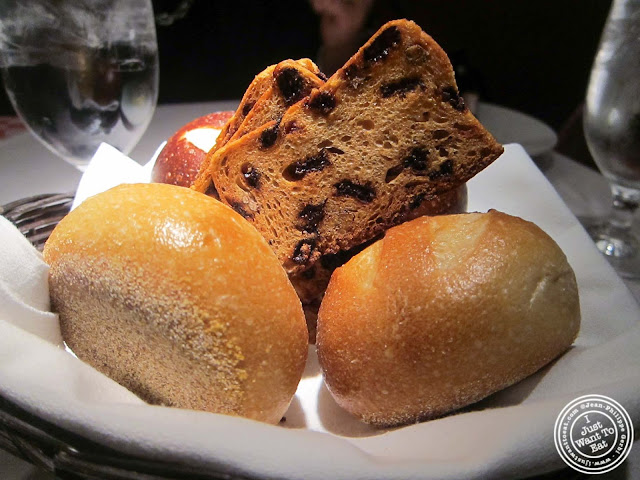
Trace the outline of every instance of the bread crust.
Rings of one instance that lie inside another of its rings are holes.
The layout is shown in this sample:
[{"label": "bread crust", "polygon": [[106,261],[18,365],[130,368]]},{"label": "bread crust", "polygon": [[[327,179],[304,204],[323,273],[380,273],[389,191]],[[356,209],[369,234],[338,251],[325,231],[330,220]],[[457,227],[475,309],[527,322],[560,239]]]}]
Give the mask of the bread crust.
[{"label": "bread crust", "polygon": [[59,313],[63,338],[78,357],[123,385],[150,403],[242,416],[271,423],[278,422],[291,401],[304,368],[307,351],[307,334],[301,305],[284,271],[263,238],[240,216],[216,200],[182,187],[160,184],[122,185],[89,199],[60,222],[45,245],[44,258],[50,266],[50,288],[52,307]]},{"label": "bread crust", "polygon": [[[274,75],[277,65],[275,64],[269,66],[257,75],[254,78],[245,92],[236,111],[233,115],[223,127],[216,141],[215,146],[210,150],[214,151],[224,146],[233,136],[265,92],[271,88],[274,82]],[[210,175],[207,173],[210,168],[210,161],[211,157],[207,156],[202,164],[198,173],[192,185],[195,190],[203,193],[207,193],[217,199],[217,194]],[[303,58],[295,61],[291,60],[301,68],[307,70],[311,76],[323,75],[322,74],[316,64],[308,58]]]},{"label": "bread crust", "polygon": [[284,60],[276,65],[272,72],[273,80],[270,86],[260,97],[233,134],[226,143],[233,141],[254,130],[272,121],[279,121],[288,108],[295,103],[309,95],[314,88],[318,88],[325,82],[319,76],[301,65],[300,61]]},{"label": "bread crust", "polygon": [[534,373],[566,350],[577,336],[580,320],[578,292],[574,273],[558,245],[535,224],[495,211],[487,213],[423,217],[390,229],[383,239],[373,244],[334,272],[319,312],[317,343],[318,355],[328,387],[338,404],[364,421],[378,426],[393,426],[441,416],[477,401]]},{"label": "bread crust", "polygon": [[[273,78],[277,63],[267,67],[255,77],[245,92],[237,110],[234,115],[223,129],[216,145],[216,149],[221,147],[226,144],[246,118],[262,95],[273,85]],[[322,75],[316,64],[308,58],[303,58],[294,61],[298,66],[305,69],[315,75]]]},{"label": "bread crust", "polygon": [[220,130],[224,127],[233,115],[232,110],[222,112],[215,112],[195,119],[182,127],[168,139],[167,143],[158,156],[154,165],[151,176],[152,182],[172,184],[189,188],[194,182],[207,153],[189,141],[186,137],[187,133],[195,129],[208,128]]}]

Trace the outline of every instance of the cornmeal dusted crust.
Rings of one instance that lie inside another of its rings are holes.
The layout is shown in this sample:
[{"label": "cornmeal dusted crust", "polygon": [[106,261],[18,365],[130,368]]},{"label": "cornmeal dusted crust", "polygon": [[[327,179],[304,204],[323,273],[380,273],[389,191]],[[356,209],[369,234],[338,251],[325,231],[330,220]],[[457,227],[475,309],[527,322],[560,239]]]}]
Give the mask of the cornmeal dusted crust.
[{"label": "cornmeal dusted crust", "polygon": [[150,403],[242,416],[276,424],[289,406],[303,371],[307,352],[307,332],[299,300],[279,262],[260,234],[236,213],[216,200],[182,187],[155,183],[120,186],[90,198],[64,218],[52,233],[44,249],[44,259],[50,266],[49,282],[52,307],[59,315],[63,339],[79,358],[118,382]]}]

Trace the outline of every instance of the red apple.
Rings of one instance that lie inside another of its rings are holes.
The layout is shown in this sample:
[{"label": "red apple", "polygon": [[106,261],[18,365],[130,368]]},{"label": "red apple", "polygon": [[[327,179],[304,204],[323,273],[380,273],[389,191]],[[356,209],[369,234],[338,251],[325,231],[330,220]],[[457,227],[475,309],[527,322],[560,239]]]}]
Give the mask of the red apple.
[{"label": "red apple", "polygon": [[215,112],[198,118],[185,125],[170,138],[158,157],[152,171],[151,180],[157,183],[166,183],[181,186],[190,187],[194,181],[209,149],[214,145],[217,135],[234,113],[232,110],[222,112]]}]

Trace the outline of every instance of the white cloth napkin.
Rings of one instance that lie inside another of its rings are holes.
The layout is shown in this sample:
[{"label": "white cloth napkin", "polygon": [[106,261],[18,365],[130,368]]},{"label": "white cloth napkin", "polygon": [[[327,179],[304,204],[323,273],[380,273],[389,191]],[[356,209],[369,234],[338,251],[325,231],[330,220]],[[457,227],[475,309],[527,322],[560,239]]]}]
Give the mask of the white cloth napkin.
[{"label": "white cloth napkin", "polygon": [[123,183],[148,183],[153,165],[156,159],[166,142],[164,142],[158,148],[150,161],[143,167],[110,145],[105,143],[101,144],[90,162],[79,183],[72,207],[72,210],[89,197],[107,190]]},{"label": "white cloth napkin", "polygon": [[[263,477],[323,479],[327,478],[430,479],[524,477],[566,467],[555,450],[553,435],[554,420],[567,402],[587,392],[609,396],[621,403],[632,418],[637,432],[640,426],[640,310],[623,283],[597,251],[577,221],[520,146],[508,145],[503,156],[469,183],[469,210],[480,211],[495,208],[536,222],[560,244],[577,274],[583,319],[581,333],[571,350],[535,375],[453,416],[389,431],[373,430],[339,409],[323,385],[313,349],[302,381],[282,426],[272,426],[240,418],[146,405],[137,397],[61,349],[57,318],[48,311],[47,266],[10,223],[0,219],[0,370],[0,393],[34,414],[112,448],[153,459],[183,462],[204,472],[213,470]],[[107,155],[98,160],[103,167],[89,168],[83,180],[89,186],[93,175],[100,177],[114,168]]]},{"label": "white cloth napkin", "polygon": [[57,316],[49,311],[48,272],[48,267],[42,260],[40,253],[32,247],[28,240],[4,217],[0,216],[0,320],[19,326],[23,330],[38,336],[55,345],[62,346],[62,339]]}]

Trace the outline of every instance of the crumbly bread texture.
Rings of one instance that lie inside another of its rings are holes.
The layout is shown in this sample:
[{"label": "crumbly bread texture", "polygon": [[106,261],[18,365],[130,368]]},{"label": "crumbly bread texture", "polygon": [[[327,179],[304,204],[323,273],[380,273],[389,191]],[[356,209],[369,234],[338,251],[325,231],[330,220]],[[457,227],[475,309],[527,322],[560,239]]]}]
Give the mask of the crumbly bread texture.
[{"label": "crumbly bread texture", "polygon": [[[336,254],[325,255],[314,265],[310,269],[297,273],[291,273],[289,277],[302,303],[309,332],[309,342],[315,344],[317,315],[323,297],[333,271],[373,242],[369,241],[350,249],[341,251]],[[467,188],[465,184],[456,189],[425,199],[418,208],[407,213],[406,221],[425,215],[436,215],[461,213],[466,211],[467,203]]]},{"label": "crumbly bread texture", "polygon": [[318,88],[324,84],[324,80],[314,73],[293,60],[284,60],[276,65],[273,71],[273,81],[271,86],[262,94],[236,131],[228,141],[233,141],[271,121],[278,121],[290,106],[308,96],[314,88]]},{"label": "crumbly bread texture", "polygon": [[383,239],[370,246],[334,272],[319,311],[317,341],[318,356],[328,388],[339,405],[368,423],[381,426],[399,425],[440,416],[475,402],[532,374],[567,350],[577,336],[580,322],[579,300],[575,276],[561,248],[535,224],[495,211],[484,213],[423,217],[390,229]]},{"label": "crumbly bread texture", "polygon": [[288,273],[297,273],[308,269],[324,255],[350,249],[371,239],[405,219],[408,212],[419,207],[425,199],[461,185],[497,158],[504,151],[468,110],[458,92],[450,62],[440,47],[412,21],[398,20],[384,25],[335,75],[306,99],[291,106],[279,122],[271,122],[207,155],[207,170],[199,173],[212,178],[222,201],[250,220],[267,239]]},{"label": "crumbly bread texture", "polygon": [[[217,139],[215,145],[212,149],[213,152],[225,145],[233,136],[265,92],[273,86],[274,82],[274,75],[277,65],[275,64],[269,66],[255,77],[245,92],[236,111],[229,121],[224,126]],[[196,190],[217,198],[217,193],[210,177],[202,173],[208,171],[210,158],[206,157],[201,167],[200,172],[193,183]],[[301,69],[305,70],[310,74],[316,76],[324,77],[315,63],[307,58],[303,58],[296,61],[291,60]]]},{"label": "crumbly bread texture", "polygon": [[248,222],[220,202],[186,188],[161,184],[122,185],[89,199],[63,219],[53,232],[45,247],[44,258],[50,266],[50,290],[52,305],[59,315],[64,340],[79,358],[126,387],[149,403],[242,416],[276,424],[288,407],[303,372],[307,351],[307,333],[301,305],[283,269],[263,238]]}]

